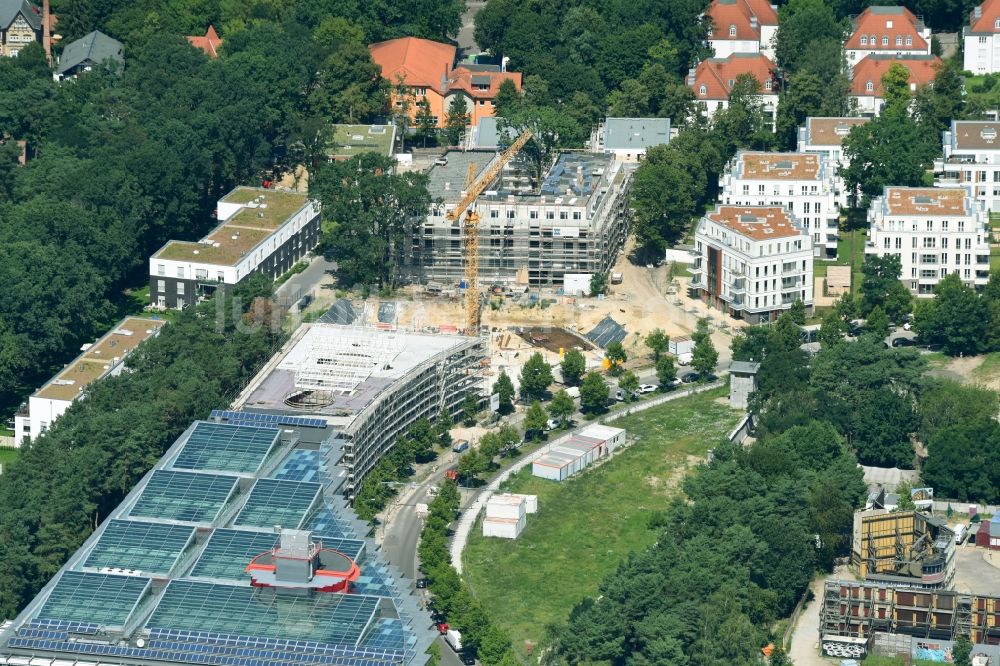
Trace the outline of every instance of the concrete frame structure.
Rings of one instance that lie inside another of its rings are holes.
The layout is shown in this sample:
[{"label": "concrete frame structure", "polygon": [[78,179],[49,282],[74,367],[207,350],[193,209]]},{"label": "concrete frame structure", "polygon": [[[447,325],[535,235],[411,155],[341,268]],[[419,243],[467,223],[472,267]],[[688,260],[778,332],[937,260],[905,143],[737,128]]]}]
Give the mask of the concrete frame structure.
[{"label": "concrete frame structure", "polygon": [[814,254],[811,235],[806,233],[794,215],[785,208],[773,206],[763,207],[718,206],[714,211],[706,214],[697,225],[694,252],[696,257],[689,288],[693,296],[735,317],[758,323],[774,320],[797,300],[802,300],[809,311],[813,304],[813,268]]},{"label": "concrete frame structure", "polygon": [[669,118],[624,118],[608,117],[593,129],[589,145],[594,152],[610,154],[618,161],[633,163],[641,161],[645,155],[648,148],[669,143],[671,131],[671,123]]},{"label": "concrete frame structure", "polygon": [[798,131],[797,151],[801,153],[815,153],[827,158],[835,172],[841,167],[846,168],[851,163],[843,151],[843,141],[849,133],[852,127],[866,123],[869,119],[854,117],[808,117],[806,123]]},{"label": "concrete frame structure", "polygon": [[383,330],[368,327],[313,323],[301,325],[275,358],[250,383],[234,403],[235,408],[274,414],[307,416],[324,420],[337,432],[338,446],[328,454],[328,463],[345,469],[344,494],[351,499],[366,474],[418,418],[436,419],[442,411],[456,418],[466,395],[472,394],[481,402],[486,392],[482,369],[489,359],[486,339],[453,335],[434,335],[397,330]]},{"label": "concrete frame structure", "polygon": [[[609,271],[626,239],[630,218],[628,195],[635,165],[616,162],[611,156],[589,152],[563,152],[543,176],[543,183],[535,183],[534,166],[523,158],[510,161],[494,184],[479,197],[476,207],[479,218],[479,252],[478,269],[480,285],[523,285],[535,287],[561,285],[565,273],[595,274]],[[447,163],[431,167],[429,189],[433,202],[423,223],[415,225],[408,265],[412,278],[454,285],[464,278],[463,220],[450,221],[447,216],[462,197],[470,166],[477,175],[485,171],[497,155],[490,151],[447,152]]]},{"label": "concrete frame structure", "polygon": [[969,24],[963,28],[962,37],[964,43],[963,56],[963,69],[977,75],[1000,72],[1000,0],[986,0],[970,12]]},{"label": "concrete frame structure", "polygon": [[935,183],[942,186],[961,185],[969,189],[975,199],[991,211],[1000,211],[1000,123],[993,121],[952,121],[950,129],[942,132],[943,157],[934,161]]},{"label": "concrete frame structure", "polygon": [[141,317],[126,317],[93,344],[85,345],[82,353],[29,397],[25,409],[20,409],[14,418],[14,443],[19,447],[23,441],[32,441],[51,426],[69,407],[74,401],[84,396],[87,387],[105,377],[120,374],[124,368],[124,362],[128,355],[147,339],[156,335],[165,322]]},{"label": "concrete frame structure", "polygon": [[238,284],[254,273],[261,272],[273,279],[288,271],[295,263],[316,246],[320,236],[320,205],[301,193],[260,188],[238,187],[219,200],[215,217],[223,222],[198,242],[170,240],[149,259],[150,303],[159,308],[179,309],[209,297],[221,286],[230,287]]},{"label": "concrete frame structure", "polygon": [[782,153],[739,151],[720,180],[720,204],[738,206],[781,206],[794,215],[806,232],[811,234],[815,257],[827,259],[836,259],[840,209],[846,202],[835,166],[819,155],[811,153]]},{"label": "concrete frame structure", "polygon": [[975,287],[985,286],[990,276],[989,217],[982,203],[974,200],[967,189],[959,187],[915,188],[886,187],[882,196],[875,198],[869,209],[869,227],[865,253],[878,256],[894,254],[900,257],[902,266],[901,281],[917,297],[931,297],[936,284],[949,273],[957,271],[964,284]]},{"label": "concrete frame structure", "polygon": [[750,395],[757,389],[756,377],[760,367],[760,362],[740,361],[732,361],[729,368],[730,381],[729,396],[729,406],[738,409],[747,409]]}]

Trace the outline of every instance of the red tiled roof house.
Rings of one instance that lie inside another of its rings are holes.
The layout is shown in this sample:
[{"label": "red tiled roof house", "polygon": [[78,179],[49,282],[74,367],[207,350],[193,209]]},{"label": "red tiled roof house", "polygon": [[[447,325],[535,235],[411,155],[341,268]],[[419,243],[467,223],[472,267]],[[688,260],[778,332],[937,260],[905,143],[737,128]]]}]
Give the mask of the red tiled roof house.
[{"label": "red tiled roof house", "polygon": [[736,53],[763,53],[770,58],[774,58],[774,39],[778,25],[778,17],[775,8],[766,0],[712,0],[706,15],[711,20],[712,26],[709,33],[708,41],[717,58],[724,58]]},{"label": "red tiled roof house", "polygon": [[931,32],[918,17],[906,8],[899,6],[873,6],[865,9],[861,14],[854,18],[852,32],[845,43],[844,49],[849,66],[853,68],[864,58],[871,55],[931,55]]},{"label": "red tiled roof house", "polygon": [[763,54],[733,54],[726,58],[711,58],[703,61],[689,72],[687,83],[692,90],[697,104],[706,116],[711,117],[717,111],[728,107],[730,93],[740,74],[748,73],[760,82],[760,94],[764,110],[771,118],[772,130],[778,103],[779,83],[775,74],[775,64]]},{"label": "red tiled roof house", "polygon": [[892,64],[897,63],[907,68],[910,72],[909,81],[911,92],[915,93],[919,87],[933,82],[938,67],[941,61],[939,57],[931,55],[896,56],[892,55],[877,55],[864,57],[854,68],[849,96],[856,104],[858,112],[867,116],[879,116],[885,103],[881,80]]},{"label": "red tiled roof house", "polygon": [[1000,0],[987,0],[975,8],[970,13],[969,25],[963,29],[964,49],[964,59],[963,68],[975,74],[983,74],[1000,72]]}]

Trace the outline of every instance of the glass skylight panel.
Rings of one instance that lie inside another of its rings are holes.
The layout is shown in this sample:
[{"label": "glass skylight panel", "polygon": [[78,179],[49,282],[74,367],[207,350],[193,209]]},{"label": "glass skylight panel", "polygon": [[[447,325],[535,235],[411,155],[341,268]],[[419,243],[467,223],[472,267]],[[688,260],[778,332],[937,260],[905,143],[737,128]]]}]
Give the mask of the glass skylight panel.
[{"label": "glass skylight panel", "polygon": [[196,528],[187,526],[126,520],[111,520],[85,562],[84,566],[98,569],[107,568],[131,569],[146,573],[166,575],[170,573],[175,563],[191,540]]},{"label": "glass skylight panel", "polygon": [[253,474],[258,470],[277,441],[280,431],[271,427],[244,426],[204,422],[199,422],[173,464],[173,468]]},{"label": "glass skylight panel", "polygon": [[165,470],[156,470],[130,513],[131,516],[200,523],[212,523],[226,503],[238,481],[238,477]]},{"label": "glass skylight panel", "polygon": [[252,558],[265,552],[277,545],[279,537],[276,533],[226,529],[216,529],[209,540],[190,574],[193,577],[216,578],[232,580],[248,580],[249,576],[244,570]]},{"label": "glass skylight panel", "polygon": [[36,617],[39,618],[90,623],[119,627],[123,626],[131,612],[147,589],[150,581],[144,577],[70,571],[65,571]]},{"label": "glass skylight panel", "polygon": [[298,528],[319,495],[321,484],[271,479],[259,479],[255,484],[244,507],[233,524],[239,526],[271,527],[278,525],[292,529]]}]

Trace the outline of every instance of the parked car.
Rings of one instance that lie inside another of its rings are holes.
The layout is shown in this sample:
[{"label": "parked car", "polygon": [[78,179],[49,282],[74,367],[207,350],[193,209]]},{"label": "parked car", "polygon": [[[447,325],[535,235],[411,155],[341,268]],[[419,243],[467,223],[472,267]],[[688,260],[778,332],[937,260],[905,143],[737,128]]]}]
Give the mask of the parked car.
[{"label": "parked car", "polygon": [[440,156],[434,160],[434,164],[438,166],[446,166],[448,163],[448,158],[445,156]]},{"label": "parked car", "polygon": [[639,388],[639,392],[643,394],[655,392],[657,389],[657,385],[647,384],[642,384]]},{"label": "parked car", "polygon": [[467,666],[475,666],[476,662],[475,656],[467,653],[463,657],[463,663]]},{"label": "parked car", "polygon": [[415,584],[417,589],[425,589],[427,586],[427,579],[425,578],[421,578],[417,579]]},{"label": "parked car", "polygon": [[559,422],[554,419],[549,419],[546,424],[546,431],[555,430],[559,428]]},{"label": "parked car", "polygon": [[680,379],[682,383],[689,384],[698,381],[700,376],[698,372],[693,371],[683,374]]},{"label": "parked car", "polygon": [[621,402],[625,401],[626,397],[625,391],[619,388],[615,390],[614,397],[615,401]]},{"label": "parked car", "polygon": [[457,453],[461,453],[466,451],[469,447],[469,442],[465,440],[458,440],[452,448],[453,452]]},{"label": "parked car", "polygon": [[904,347],[908,347],[915,346],[916,342],[912,339],[904,337],[899,337],[892,340],[891,345],[896,348]]}]

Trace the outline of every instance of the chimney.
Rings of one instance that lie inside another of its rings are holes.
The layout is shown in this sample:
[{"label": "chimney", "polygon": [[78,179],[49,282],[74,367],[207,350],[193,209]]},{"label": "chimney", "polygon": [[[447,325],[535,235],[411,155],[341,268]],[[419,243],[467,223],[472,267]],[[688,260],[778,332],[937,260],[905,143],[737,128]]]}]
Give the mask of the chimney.
[{"label": "chimney", "polygon": [[689,70],[687,77],[687,85],[694,85],[696,78],[696,68],[692,66]]},{"label": "chimney", "polygon": [[440,91],[441,95],[445,95],[447,93],[448,85],[448,72],[449,68],[446,62],[444,66],[444,70],[441,79],[441,89]]},{"label": "chimney", "polygon": [[757,30],[759,26],[757,17],[755,15],[750,17],[750,23],[751,27],[753,30]]},{"label": "chimney", "polygon": [[49,0],[43,0],[42,11],[42,44],[48,63],[52,65],[51,48],[51,28],[50,24],[51,18]]},{"label": "chimney", "polygon": [[976,19],[981,18],[982,14],[982,7],[983,6],[979,5],[975,7],[974,11],[974,15]]}]

